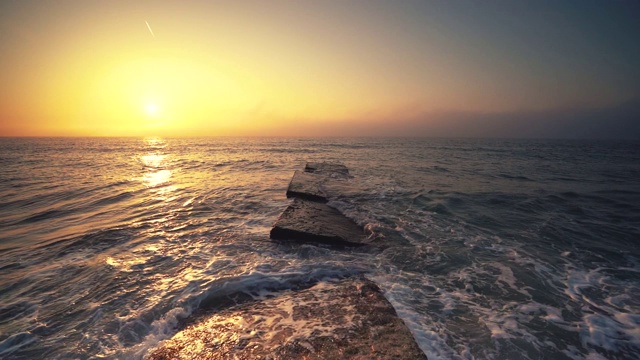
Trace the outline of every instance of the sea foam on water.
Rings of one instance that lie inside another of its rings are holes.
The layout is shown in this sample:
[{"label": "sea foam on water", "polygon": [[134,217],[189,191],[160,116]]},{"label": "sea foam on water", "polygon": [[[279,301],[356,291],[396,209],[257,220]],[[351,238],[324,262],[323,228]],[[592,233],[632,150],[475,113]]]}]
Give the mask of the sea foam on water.
[{"label": "sea foam on water", "polygon": [[[155,139],[4,139],[0,139],[0,271],[0,357],[17,359],[48,358],[143,357],[204,311],[229,311],[229,298],[265,299],[318,283],[329,283],[361,275],[376,282],[410,330],[423,352],[431,359],[472,358],[636,358],[640,352],[640,252],[637,246],[640,230],[640,144],[633,142],[522,140],[406,139]],[[269,241],[269,229],[290,202],[284,193],[295,170],[317,161],[344,162],[355,182],[327,202],[362,227],[370,239],[380,239],[386,246],[375,251],[280,243]],[[279,314],[262,321],[264,339],[273,339],[269,329]],[[282,317],[283,326],[298,326],[294,319]],[[254,342],[258,333],[242,335]],[[332,331],[315,325],[308,330]],[[349,321],[348,306],[342,312]]]}]

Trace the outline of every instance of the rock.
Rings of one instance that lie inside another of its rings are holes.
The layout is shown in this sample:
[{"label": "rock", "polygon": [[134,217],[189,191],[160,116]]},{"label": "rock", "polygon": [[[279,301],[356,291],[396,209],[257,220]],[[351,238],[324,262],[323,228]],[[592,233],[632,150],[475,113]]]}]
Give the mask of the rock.
[{"label": "rock", "polygon": [[268,299],[239,305],[208,315],[179,332],[152,351],[148,359],[154,360],[177,359],[345,359],[427,359],[417,345],[408,329],[375,284],[363,278],[353,278],[336,282],[322,282],[308,289],[296,291],[286,291]]},{"label": "rock", "polygon": [[349,178],[349,172],[348,168],[344,165],[336,163],[329,163],[323,162],[321,163],[307,163],[304,170],[305,172],[317,174],[321,174],[333,177],[342,178]]},{"label": "rock", "polygon": [[343,188],[348,181],[349,173],[347,168],[341,164],[322,162],[324,163],[307,163],[304,172],[296,170],[287,190],[287,197],[295,197],[293,203],[283,212],[274,225],[270,233],[270,238],[276,240],[291,240],[301,242],[312,242],[343,246],[355,246],[364,245],[364,237],[362,228],[336,210],[322,203],[327,202],[327,189],[335,191]]},{"label": "rock", "polygon": [[287,190],[286,195],[288,198],[295,197],[312,201],[327,202],[327,198],[322,186],[327,180],[325,176],[299,171],[296,170]]},{"label": "rock", "polygon": [[274,225],[270,233],[270,238],[276,240],[290,240],[302,242],[312,242],[343,246],[356,246],[365,245],[363,230],[355,223],[336,210],[323,203],[313,202],[296,198],[293,202],[280,216]]}]

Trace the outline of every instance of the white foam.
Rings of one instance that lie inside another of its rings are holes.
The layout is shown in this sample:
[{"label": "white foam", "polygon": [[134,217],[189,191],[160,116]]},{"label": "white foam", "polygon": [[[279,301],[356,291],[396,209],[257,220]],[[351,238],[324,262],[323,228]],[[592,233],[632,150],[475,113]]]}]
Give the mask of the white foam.
[{"label": "white foam", "polygon": [[500,274],[497,279],[497,280],[506,284],[512,289],[528,297],[532,296],[527,290],[517,286],[516,282],[517,280],[511,268],[508,266],[498,262],[492,262],[487,264],[500,270]]},{"label": "white foam", "polygon": [[[398,315],[409,329],[421,350],[426,354],[429,359],[460,359],[461,357],[447,343],[447,339],[440,324],[426,316],[417,312],[413,306],[406,301],[416,297],[418,289],[415,289],[403,284],[402,276],[407,273],[396,272],[396,275],[382,275],[380,274],[367,276],[380,285],[381,289],[383,289],[385,298],[392,304]],[[457,300],[452,297],[448,297],[448,304],[444,308],[450,310],[454,308]],[[428,286],[428,278],[424,278],[424,283]],[[441,290],[436,288],[435,292],[439,294]]]},{"label": "white foam", "polygon": [[130,348],[123,351],[121,357],[135,359],[141,359],[147,352],[149,348],[155,347],[162,341],[172,336],[179,321],[179,320],[187,317],[192,314],[192,310],[179,307],[172,309],[159,319],[152,322],[149,333],[141,342]]},{"label": "white foam", "polygon": [[535,315],[540,317],[545,320],[552,322],[563,322],[564,320],[560,309],[551,306],[545,305],[535,302],[531,302],[517,306],[517,311],[522,314],[531,315]]},{"label": "white foam", "polygon": [[640,347],[640,315],[632,314],[618,313],[611,317],[599,314],[591,314],[583,317],[584,325],[581,331],[581,338],[584,345],[588,344],[602,348],[609,351],[616,352],[621,351],[620,346],[622,341],[630,343],[636,347]]},{"label": "white foam", "polygon": [[[568,266],[565,280],[566,286],[565,293],[573,300],[582,306],[582,323],[578,324],[580,331],[580,336],[583,346],[590,348],[599,348],[614,352],[624,352],[626,347],[630,345],[640,350],[640,316],[630,303],[632,293],[638,293],[638,287],[631,283],[620,282],[606,275],[609,269],[601,267],[589,270],[581,270]],[[599,299],[590,294],[593,289],[599,290],[607,287],[618,294]],[[592,350],[588,356],[595,359],[600,355]]]},{"label": "white foam", "polygon": [[[358,325],[358,321],[355,317],[356,310],[353,305],[344,305],[344,298],[336,297],[334,292],[335,288],[329,281],[322,281],[303,293],[288,291],[279,292],[279,296],[260,301],[259,311],[245,311],[232,308],[216,313],[194,327],[175,335],[169,342],[180,342],[187,347],[186,351],[195,354],[205,345],[201,334],[213,333],[205,340],[219,345],[228,344],[241,344],[245,347],[259,346],[268,349],[275,349],[286,344],[297,342],[311,351],[316,351],[307,341],[317,337],[330,337],[334,335],[336,329],[348,329]],[[294,317],[294,309],[315,308],[320,307],[337,310],[330,315],[319,317]],[[191,332],[197,332],[198,336],[194,337]],[[153,343],[147,340],[148,345]]]},{"label": "white foam", "polygon": [[494,339],[507,339],[515,337],[508,331],[510,330],[512,331],[517,330],[517,323],[513,318],[507,319],[499,319],[495,317],[488,317],[483,320],[484,325],[489,329],[491,333],[491,337]]}]

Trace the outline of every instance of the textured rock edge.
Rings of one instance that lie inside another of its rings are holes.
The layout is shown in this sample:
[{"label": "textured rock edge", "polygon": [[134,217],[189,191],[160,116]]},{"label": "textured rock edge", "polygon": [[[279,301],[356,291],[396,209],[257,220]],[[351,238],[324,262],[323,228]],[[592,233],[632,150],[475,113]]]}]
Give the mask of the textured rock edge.
[{"label": "textured rock edge", "polygon": [[[379,289],[374,283],[362,277],[357,277],[313,287],[304,290],[283,292],[277,296],[263,301],[242,304],[217,312],[215,321],[203,320],[189,326],[170,339],[165,341],[149,355],[148,359],[156,360],[175,359],[225,359],[229,358],[246,359],[342,359],[347,358],[370,359],[426,359],[408,329]],[[237,319],[240,315],[249,325],[252,320],[257,328],[262,323],[259,317],[264,315],[285,314],[297,323],[316,322],[321,318],[323,325],[335,326],[331,333],[299,337],[287,327],[279,327],[271,338],[273,345],[267,346],[260,342],[247,341],[247,334],[254,329],[224,325],[225,318]],[[290,308],[276,304],[289,304],[292,298],[298,303]],[[353,320],[349,323],[339,322],[346,314]],[[343,305],[336,308],[332,301],[324,301],[328,297]],[[309,301],[321,299],[320,304]],[[349,314],[344,313],[348,308]]]}]

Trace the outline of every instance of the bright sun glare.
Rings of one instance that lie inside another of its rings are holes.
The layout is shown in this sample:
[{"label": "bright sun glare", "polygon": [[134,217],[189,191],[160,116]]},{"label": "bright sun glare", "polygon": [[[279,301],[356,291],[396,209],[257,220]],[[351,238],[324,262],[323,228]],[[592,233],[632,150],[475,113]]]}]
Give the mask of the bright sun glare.
[{"label": "bright sun glare", "polygon": [[157,105],[152,103],[150,103],[145,105],[145,111],[147,115],[152,116],[156,115],[158,113],[158,109],[159,110]]}]

